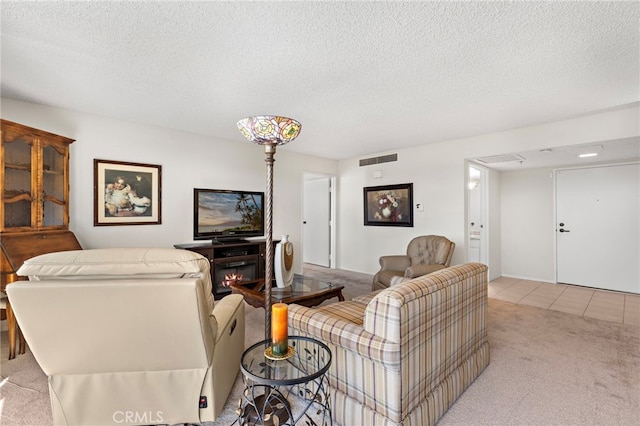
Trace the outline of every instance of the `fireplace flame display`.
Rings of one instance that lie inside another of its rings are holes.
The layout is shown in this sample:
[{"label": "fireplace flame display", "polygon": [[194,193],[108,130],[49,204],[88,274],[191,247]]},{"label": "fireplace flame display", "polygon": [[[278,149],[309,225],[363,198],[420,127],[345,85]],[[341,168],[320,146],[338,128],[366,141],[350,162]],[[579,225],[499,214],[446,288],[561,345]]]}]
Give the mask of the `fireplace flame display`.
[{"label": "fireplace flame display", "polygon": [[223,287],[224,286],[229,286],[243,280],[243,274],[233,273],[231,274],[225,274],[224,279],[222,282]]}]

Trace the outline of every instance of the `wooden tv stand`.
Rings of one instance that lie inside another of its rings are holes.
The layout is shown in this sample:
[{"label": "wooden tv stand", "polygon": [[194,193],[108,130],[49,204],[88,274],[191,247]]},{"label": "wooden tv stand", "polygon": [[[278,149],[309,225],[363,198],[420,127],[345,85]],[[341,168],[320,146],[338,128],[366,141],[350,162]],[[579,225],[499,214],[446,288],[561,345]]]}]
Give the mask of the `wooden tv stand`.
[{"label": "wooden tv stand", "polygon": [[[178,244],[174,245],[175,248],[196,252],[206,257],[210,263],[210,272],[212,284],[212,292],[215,299],[219,299],[231,293],[231,288],[222,284],[226,274],[241,273],[244,277],[241,283],[246,284],[258,283],[260,281],[264,282],[265,272],[266,240],[243,240],[228,242],[221,241],[216,243],[209,241],[200,243]],[[280,241],[273,241],[274,246]]]}]

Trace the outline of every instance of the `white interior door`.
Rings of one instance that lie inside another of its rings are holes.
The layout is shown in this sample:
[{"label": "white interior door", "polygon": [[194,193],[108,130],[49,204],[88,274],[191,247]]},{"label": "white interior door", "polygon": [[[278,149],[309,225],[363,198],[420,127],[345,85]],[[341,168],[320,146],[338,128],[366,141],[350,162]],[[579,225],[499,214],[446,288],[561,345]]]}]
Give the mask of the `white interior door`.
[{"label": "white interior door", "polygon": [[640,164],[625,164],[627,165],[606,166],[556,171],[556,212],[557,282],[628,292],[640,293]]},{"label": "white interior door", "polygon": [[331,201],[330,184],[331,178],[318,178],[320,179],[304,180],[303,211],[303,262],[328,267],[330,266],[330,238],[331,234],[330,221]]}]

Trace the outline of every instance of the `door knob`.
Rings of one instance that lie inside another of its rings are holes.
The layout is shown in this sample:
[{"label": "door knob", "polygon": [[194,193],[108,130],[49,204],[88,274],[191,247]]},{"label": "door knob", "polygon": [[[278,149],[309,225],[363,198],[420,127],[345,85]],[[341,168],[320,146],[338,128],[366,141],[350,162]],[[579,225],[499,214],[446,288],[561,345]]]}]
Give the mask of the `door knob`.
[{"label": "door knob", "polygon": [[570,232],[571,231],[567,230],[561,228],[561,229],[558,231],[562,233],[566,232]]}]

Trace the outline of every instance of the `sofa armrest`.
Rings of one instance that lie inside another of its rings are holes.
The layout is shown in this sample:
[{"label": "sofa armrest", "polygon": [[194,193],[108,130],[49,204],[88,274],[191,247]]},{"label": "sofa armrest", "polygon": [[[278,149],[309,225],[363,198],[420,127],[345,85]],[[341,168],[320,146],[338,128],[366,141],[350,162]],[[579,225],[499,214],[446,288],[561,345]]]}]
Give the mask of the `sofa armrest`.
[{"label": "sofa armrest", "polygon": [[400,355],[399,344],[390,342],[364,330],[364,328],[347,321],[307,307],[291,304],[289,308],[289,326],[295,331],[307,336],[315,338],[328,344],[337,346],[345,350],[353,352],[376,363],[384,364],[386,368],[390,367],[396,369],[400,367]]},{"label": "sofa armrest", "polygon": [[356,296],[352,298],[352,301],[366,305],[379,293],[384,290],[382,289],[378,290],[376,290],[362,295]]},{"label": "sofa armrest", "polygon": [[405,270],[404,278],[415,278],[420,276],[429,274],[434,272],[445,268],[445,265],[435,264],[422,264],[418,265],[408,266]]},{"label": "sofa armrest", "polygon": [[382,270],[387,270],[402,271],[411,265],[411,261],[409,256],[403,255],[390,255],[386,256],[382,256],[378,259]]},{"label": "sofa armrest", "polygon": [[212,317],[214,317],[217,329],[214,329],[216,337],[216,342],[220,340],[223,335],[233,333],[233,328],[237,327],[239,324],[234,324],[233,321],[238,315],[239,312],[244,320],[244,301],[242,295],[232,294],[225,297],[216,302],[215,306],[211,314]]}]

